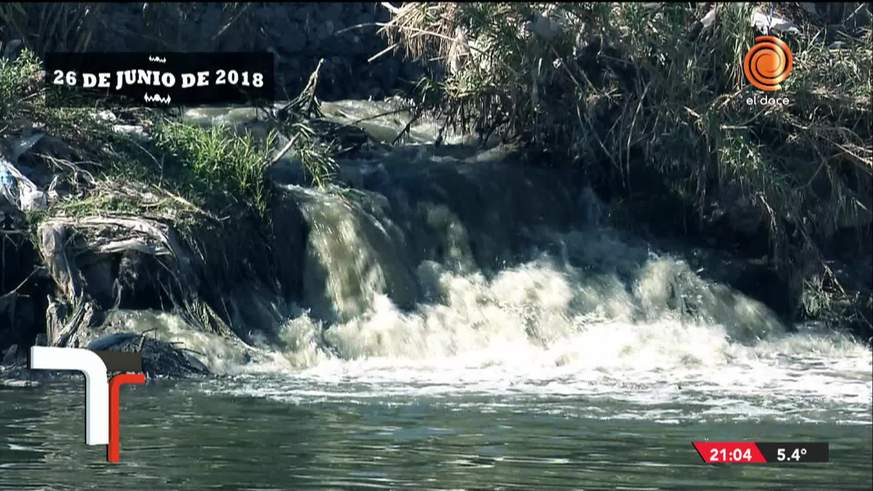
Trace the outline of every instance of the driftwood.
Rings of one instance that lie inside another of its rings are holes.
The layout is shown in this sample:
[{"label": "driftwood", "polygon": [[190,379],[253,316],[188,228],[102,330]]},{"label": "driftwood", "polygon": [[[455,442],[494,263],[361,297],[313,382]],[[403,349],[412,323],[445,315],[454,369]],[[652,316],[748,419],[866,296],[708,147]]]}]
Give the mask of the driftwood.
[{"label": "driftwood", "polygon": [[210,306],[198,298],[190,288],[197,283],[191,264],[190,252],[184,248],[168,225],[155,220],[137,217],[118,217],[94,216],[78,218],[61,216],[45,220],[39,225],[40,249],[50,275],[57,285],[64,298],[64,308],[50,303],[47,313],[47,334],[51,343],[67,345],[75,340],[75,334],[82,327],[87,327],[94,317],[94,306],[85,296],[82,276],[75,258],[85,254],[103,255],[127,253],[131,251],[163,258],[162,262],[182,296],[178,297],[173,288],[162,284],[161,288],[172,300],[182,317],[204,330],[232,336],[232,330]]},{"label": "driftwood", "polygon": [[[72,272],[74,266],[72,257],[79,253],[88,251],[104,254],[119,253],[130,250],[157,256],[170,256],[175,259],[180,257],[181,246],[167,225],[150,219],[126,217],[106,217],[95,216],[83,218],[56,217],[46,220],[40,224],[39,229],[41,239],[40,250],[49,266],[50,273],[68,298],[75,298],[79,292],[77,284]],[[81,239],[75,243],[67,238],[71,231],[75,232],[76,236]]]},{"label": "driftwood", "polygon": [[72,311],[64,320],[63,325],[56,330],[57,334],[57,338],[50,341],[51,344],[57,346],[64,346],[79,347],[82,343],[86,336],[85,328],[91,326],[97,312],[97,310],[92,302],[80,298],[74,303]]},{"label": "driftwood", "polygon": [[72,262],[72,258],[68,257],[66,245],[67,237],[67,228],[63,224],[43,223],[38,230],[40,239],[39,244],[40,252],[45,261],[48,271],[63,295],[68,299],[77,299],[81,294],[81,280],[77,269]]},{"label": "driftwood", "polygon": [[57,286],[62,298],[58,300],[50,299],[46,314],[46,334],[50,345],[61,346],[76,346],[83,339],[84,329],[90,326],[98,309],[85,297],[82,276],[76,263],[76,256],[88,252],[102,254],[118,253],[131,250],[149,254],[175,256],[178,246],[165,224],[139,218],[97,217],[74,218],[66,217],[54,217],[41,223],[39,227],[39,248],[50,275]]},{"label": "driftwood", "polygon": [[[145,254],[177,256],[180,246],[166,225],[149,219],[120,217],[91,217],[79,218],[55,217],[42,222],[39,227],[40,251],[47,265],[50,274],[68,301],[78,298],[82,293],[81,282],[75,262],[75,255],[88,251],[105,254],[123,252],[131,249]],[[74,241],[75,237],[83,240]]]}]

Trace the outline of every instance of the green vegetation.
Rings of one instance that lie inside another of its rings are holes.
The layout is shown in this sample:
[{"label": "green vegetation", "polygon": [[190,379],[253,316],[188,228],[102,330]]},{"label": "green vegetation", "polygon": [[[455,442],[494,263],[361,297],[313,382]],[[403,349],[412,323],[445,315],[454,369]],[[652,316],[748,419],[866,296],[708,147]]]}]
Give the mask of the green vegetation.
[{"label": "green vegetation", "polygon": [[[873,53],[869,10],[861,4],[838,4],[833,16],[811,13],[796,3],[762,4],[616,3],[407,3],[393,11],[384,33],[409,56],[440,61],[446,74],[419,82],[415,114],[428,110],[455,128],[519,142],[548,157],[544,162],[580,164],[598,189],[611,198],[613,220],[632,226],[657,223],[670,231],[724,239],[747,254],[766,257],[789,283],[796,317],[859,325],[872,332],[873,285],[848,264],[872,254],[870,240],[873,203],[873,135],[871,112]],[[38,57],[27,51],[13,62],[0,60],[0,141],[36,127],[76,148],[77,161],[48,160],[70,188],[51,209],[33,215],[34,221],[46,216],[133,215],[184,223],[220,214],[230,205],[245,204],[263,219],[271,198],[264,171],[286,151],[295,156],[314,185],[327,185],[335,168],[331,145],[322,141],[308,122],[319,115],[316,93],[317,68],[302,94],[272,119],[274,129],[263,139],[222,126],[201,129],[157,110],[134,110],[129,116],[152,137],[144,141],[116,132],[96,108],[53,108],[45,105]],[[797,24],[795,31],[781,35],[794,52],[794,71],[778,94],[792,101],[784,106],[749,105],[748,97],[765,94],[746,83],[740,63],[758,32],[749,20],[755,11],[783,15]],[[48,4],[0,5],[0,22],[39,51],[87,48],[99,6]],[[197,6],[149,5],[150,35],[160,37],[161,18],[196,18]],[[243,4],[227,4],[225,27],[245,20]]]},{"label": "green vegetation", "polygon": [[46,106],[43,87],[41,62],[32,51],[26,49],[13,61],[0,58],[0,137],[6,136],[27,127],[30,123],[37,123],[51,129],[54,136],[93,144],[97,136],[108,135],[110,125],[98,116],[97,111],[90,108],[55,108]]},{"label": "green vegetation", "polygon": [[[706,236],[727,228],[746,241],[737,246],[753,254],[765,253],[791,286],[797,316],[855,325],[869,336],[872,328],[870,283],[858,284],[832,266],[835,259],[847,262],[870,255],[871,211],[873,207],[873,132],[871,128],[871,14],[860,4],[842,4],[834,19],[805,11],[797,4],[580,3],[406,3],[392,11],[392,19],[382,30],[411,57],[442,60],[446,76],[420,82],[419,104],[459,128],[519,141],[552,157],[548,160],[581,164],[598,187],[631,210],[616,210],[616,216],[652,218],[682,232],[690,228]],[[796,32],[782,34],[794,53],[795,69],[778,95],[790,98],[788,106],[757,106],[746,104],[747,97],[764,94],[746,83],[740,62],[758,34],[750,21],[754,10],[786,16],[797,24]],[[769,243],[768,250],[756,251],[751,243]]]},{"label": "green vegetation", "polygon": [[189,124],[171,121],[167,121],[157,126],[153,133],[156,146],[178,161],[179,165],[186,166],[201,180],[204,185],[214,189],[226,189],[230,194],[241,198],[250,204],[262,217],[266,217],[268,202],[268,187],[264,173],[269,164],[277,134],[271,131],[264,142],[259,142],[250,134],[237,135],[230,128],[221,125],[205,128]]},{"label": "green vegetation", "polygon": [[[318,102],[314,95],[316,76],[295,102],[308,114],[287,113],[283,119],[273,118],[273,128],[263,139],[223,124],[207,128],[183,122],[164,111],[149,109],[126,109],[126,116],[142,126],[150,138],[142,139],[113,130],[113,117],[102,116],[100,107],[73,108],[48,106],[42,85],[40,60],[30,51],[26,50],[14,61],[0,60],[0,139],[12,139],[34,127],[69,144],[81,158],[78,163],[43,155],[46,165],[55,168],[72,189],[47,210],[33,215],[35,221],[58,213],[68,216],[107,215],[126,215],[169,220],[179,225],[191,225],[197,215],[213,216],[204,209],[221,209],[231,204],[251,207],[263,221],[267,220],[270,190],[264,173],[282,153],[290,151],[300,162],[313,184],[322,187],[329,183],[336,164],[332,156],[333,147],[321,141],[309,124],[307,114],[318,115]],[[281,150],[276,148],[280,133],[288,136],[288,147]]]},{"label": "green vegetation", "polygon": [[[152,278],[154,288],[163,292],[153,301],[172,304],[185,319],[205,330],[230,335],[231,330],[202,295],[212,294],[196,290],[195,270],[209,263],[232,264],[241,251],[264,251],[274,234],[270,218],[271,188],[266,172],[288,153],[297,159],[313,185],[327,186],[336,165],[332,153],[335,147],[314,130],[311,121],[319,116],[315,72],[307,89],[280,114],[267,107],[258,112],[267,115],[254,125],[266,133],[223,124],[205,127],[187,123],[173,111],[155,109],[106,107],[100,103],[75,108],[49,105],[39,58],[27,49],[12,61],[0,59],[0,152],[16,166],[25,165],[47,207],[22,207],[24,214],[4,205],[3,211],[41,254],[59,289],[54,299],[79,312],[94,299],[83,299],[73,286],[80,272],[65,273],[70,266],[65,257],[77,258],[84,254],[110,261],[106,255],[137,251],[156,255],[165,269]],[[91,318],[72,316],[61,322],[76,329],[88,324]],[[44,251],[46,236],[54,238],[66,254]],[[232,274],[242,274],[246,266],[235,265]],[[8,153],[15,146],[33,151]],[[227,271],[204,274],[220,276]],[[0,18],[9,8],[1,7]]]},{"label": "green vegetation", "polygon": [[[20,115],[28,97],[35,91],[34,85],[40,68],[39,61],[31,51],[25,51],[15,62],[0,57],[0,121],[5,122]],[[0,132],[5,131],[4,127],[0,126]]]}]

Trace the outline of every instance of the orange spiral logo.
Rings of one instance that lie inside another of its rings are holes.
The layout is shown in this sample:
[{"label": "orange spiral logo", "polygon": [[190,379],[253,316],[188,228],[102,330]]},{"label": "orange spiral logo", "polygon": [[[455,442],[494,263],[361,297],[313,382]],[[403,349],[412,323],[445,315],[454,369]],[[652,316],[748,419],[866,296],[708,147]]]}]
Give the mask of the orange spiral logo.
[{"label": "orange spiral logo", "polygon": [[773,36],[759,36],[755,38],[756,44],[751,47],[745,56],[743,68],[746,79],[754,86],[765,91],[774,91],[782,89],[781,83],[787,79],[793,69],[793,55],[788,45],[783,41]]}]

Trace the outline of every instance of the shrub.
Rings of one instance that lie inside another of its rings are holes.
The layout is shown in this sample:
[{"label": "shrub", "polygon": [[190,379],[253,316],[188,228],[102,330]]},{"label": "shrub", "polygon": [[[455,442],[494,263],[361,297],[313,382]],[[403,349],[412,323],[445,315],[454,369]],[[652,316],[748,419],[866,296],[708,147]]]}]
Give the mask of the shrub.
[{"label": "shrub", "polygon": [[[822,300],[804,308],[805,299],[820,298],[801,291],[816,287],[819,294],[846,292],[845,278],[831,269],[829,255],[870,254],[871,211],[873,207],[873,132],[870,127],[871,31],[869,23],[853,29],[816,18],[795,4],[781,4],[777,10],[798,22],[799,32],[785,36],[795,55],[795,68],[782,93],[792,100],[787,107],[757,107],[746,105],[746,98],[760,92],[745,83],[740,62],[756,36],[750,18],[754,8],[770,11],[776,7],[748,4],[628,3],[405,3],[399,8],[390,7],[392,17],[382,31],[411,57],[441,59],[446,74],[420,83],[419,103],[461,129],[519,141],[558,160],[582,164],[594,183],[614,196],[669,195],[674,207],[663,210],[661,216],[684,215],[686,209],[697,210],[693,219],[699,229],[726,223],[720,217],[735,213],[741,200],[762,220],[757,233],[769,239],[770,259],[796,289],[799,316],[821,312]],[[862,294],[855,317],[870,331],[871,314]],[[843,247],[845,231],[857,238],[855,249]],[[858,13],[864,5],[855,4],[842,12]],[[701,19],[714,15],[714,21],[705,26]],[[856,298],[850,291],[840,298]]]},{"label": "shrub", "polygon": [[28,97],[35,97],[37,78],[40,67],[39,61],[31,51],[25,49],[17,59],[11,60],[0,57],[0,124],[8,123],[11,119],[21,117]]}]

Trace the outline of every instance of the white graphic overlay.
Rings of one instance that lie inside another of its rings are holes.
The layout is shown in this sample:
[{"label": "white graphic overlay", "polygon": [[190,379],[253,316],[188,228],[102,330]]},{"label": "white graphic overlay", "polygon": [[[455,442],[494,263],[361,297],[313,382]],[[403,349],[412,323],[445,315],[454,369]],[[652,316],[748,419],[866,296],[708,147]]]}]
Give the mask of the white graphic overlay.
[{"label": "white graphic overlay", "polygon": [[109,445],[109,395],[106,365],[98,355],[92,351],[84,349],[32,346],[30,356],[31,369],[52,370],[73,370],[82,372],[85,376],[86,384],[86,445]]}]

